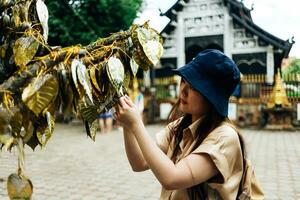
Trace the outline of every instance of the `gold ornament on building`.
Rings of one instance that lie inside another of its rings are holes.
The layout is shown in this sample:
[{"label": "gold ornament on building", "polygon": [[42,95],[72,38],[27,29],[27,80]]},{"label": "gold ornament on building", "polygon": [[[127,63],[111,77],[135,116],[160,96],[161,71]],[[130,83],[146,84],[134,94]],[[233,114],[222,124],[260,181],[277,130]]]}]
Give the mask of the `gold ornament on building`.
[{"label": "gold ornament on building", "polygon": [[268,108],[281,107],[289,107],[291,106],[290,102],[289,102],[287,97],[286,90],[285,89],[282,81],[280,72],[278,72],[275,78],[275,84],[271,95],[268,101],[267,106]]}]

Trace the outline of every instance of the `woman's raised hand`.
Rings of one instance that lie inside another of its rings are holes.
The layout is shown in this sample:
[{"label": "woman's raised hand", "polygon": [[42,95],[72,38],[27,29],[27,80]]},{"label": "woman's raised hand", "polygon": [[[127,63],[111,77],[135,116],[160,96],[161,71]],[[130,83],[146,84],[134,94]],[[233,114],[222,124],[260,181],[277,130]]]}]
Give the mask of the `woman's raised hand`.
[{"label": "woman's raised hand", "polygon": [[116,111],[114,114],[114,118],[124,127],[129,128],[131,128],[137,123],[143,122],[140,114],[134,103],[132,101],[128,96],[124,96],[120,98],[118,103],[115,107]]}]

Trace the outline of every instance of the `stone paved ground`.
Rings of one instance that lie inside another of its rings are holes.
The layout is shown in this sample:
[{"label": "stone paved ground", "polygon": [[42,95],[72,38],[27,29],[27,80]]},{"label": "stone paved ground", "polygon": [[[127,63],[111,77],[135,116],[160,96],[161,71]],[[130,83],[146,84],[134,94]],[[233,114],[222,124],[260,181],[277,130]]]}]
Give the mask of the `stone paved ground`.
[{"label": "stone paved ground", "polygon": [[[83,126],[79,124],[73,124],[67,125],[57,124],[55,134],[44,149],[37,148],[34,153],[28,148],[26,148],[26,173],[30,178],[34,185],[34,200],[107,200],[111,199],[122,200],[136,200],[145,199],[150,200],[159,198],[160,186],[150,171],[138,173],[132,172],[126,159],[121,132],[116,130],[109,134],[97,134],[96,143],[86,137]],[[261,182],[266,194],[266,199],[273,200],[296,200],[300,199],[300,132],[275,132],[251,130],[242,130],[244,135],[249,149],[248,153],[256,168],[257,177]],[[6,180],[9,174],[15,172],[17,164],[16,153],[0,152],[0,200],[8,200],[6,193]],[[149,132],[154,133],[161,129],[162,125],[153,125],[147,127]]]}]

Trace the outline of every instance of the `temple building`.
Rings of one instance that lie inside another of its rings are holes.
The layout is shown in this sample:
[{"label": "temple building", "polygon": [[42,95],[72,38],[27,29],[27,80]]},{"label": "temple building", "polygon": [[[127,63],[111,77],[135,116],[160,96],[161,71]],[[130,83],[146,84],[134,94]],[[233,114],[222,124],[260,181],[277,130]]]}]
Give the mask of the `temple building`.
[{"label": "temple building", "polygon": [[191,60],[199,51],[211,48],[218,49],[222,51],[236,62],[242,74],[267,74],[267,82],[273,83],[276,69],[280,67],[282,59],[288,57],[290,51],[292,47],[293,42],[283,40],[264,30],[255,24],[251,16],[251,10],[244,6],[244,4],[235,0],[179,0],[169,9],[161,15],[168,17],[170,21],[161,33],[165,40],[164,48],[165,52],[161,60],[162,66],[170,66],[175,68],[183,65]]},{"label": "temple building", "polygon": [[[247,8],[242,1],[232,0],[178,0],[166,11],[160,15],[168,17],[170,21],[161,32],[164,39],[164,53],[161,59],[160,68],[155,70],[156,85],[160,88],[165,88],[174,89],[171,85],[177,83],[171,78],[170,69],[179,67],[190,61],[199,52],[206,49],[219,49],[235,61],[243,76],[243,81],[236,95],[239,100],[237,105],[248,104],[256,104],[255,112],[259,110],[260,104],[266,101],[272,90],[266,86],[273,86],[275,75],[280,67],[283,59],[288,57],[294,42],[293,39],[289,40],[283,40],[260,28],[253,20],[251,14],[252,9]],[[158,93],[167,94],[168,92],[158,90]],[[242,106],[239,107],[243,110]]]}]

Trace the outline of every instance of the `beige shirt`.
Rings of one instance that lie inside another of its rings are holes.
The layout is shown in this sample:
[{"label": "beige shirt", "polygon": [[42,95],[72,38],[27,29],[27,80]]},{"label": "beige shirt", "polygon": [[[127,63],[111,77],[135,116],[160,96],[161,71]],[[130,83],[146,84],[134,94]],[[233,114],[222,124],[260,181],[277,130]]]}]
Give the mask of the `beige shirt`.
[{"label": "beige shirt", "polygon": [[[207,181],[207,191],[209,200],[235,200],[237,196],[240,181],[242,177],[243,166],[243,162],[241,148],[237,133],[228,123],[224,123],[212,131],[196,149],[192,151],[193,147],[195,144],[196,130],[200,122],[200,119],[196,121],[183,131],[183,138],[180,144],[180,151],[175,163],[192,153],[197,154],[205,153],[205,154],[209,155],[220,173],[217,178],[213,178]],[[181,118],[171,123],[163,130],[156,134],[156,141],[159,147],[166,153],[169,158],[171,158],[174,148],[175,131],[173,131],[175,126],[183,119]],[[188,200],[187,189],[175,190],[167,190],[162,188],[160,200]]]}]

